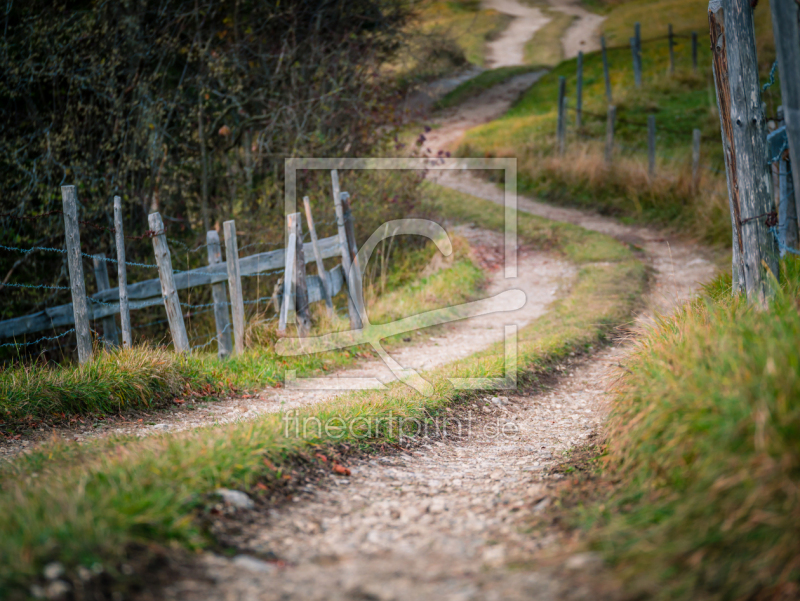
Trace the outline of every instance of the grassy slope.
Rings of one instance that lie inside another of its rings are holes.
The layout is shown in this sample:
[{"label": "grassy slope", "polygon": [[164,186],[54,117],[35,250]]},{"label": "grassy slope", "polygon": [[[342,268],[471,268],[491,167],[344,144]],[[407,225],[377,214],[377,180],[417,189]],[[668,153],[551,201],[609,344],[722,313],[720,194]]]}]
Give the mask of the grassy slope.
[{"label": "grassy slope", "polygon": [[482,72],[477,76],[460,84],[449,92],[436,103],[435,108],[442,109],[457,105],[470,98],[474,97],[495,86],[501,84],[515,76],[540,69],[538,65],[531,65],[500,67]]},{"label": "grassy slope", "polygon": [[[518,156],[521,190],[536,193],[550,201],[588,206],[622,217],[674,226],[713,243],[723,243],[730,237],[724,174],[704,169],[699,188],[693,188],[688,166],[693,128],[699,128],[703,135],[701,154],[705,167],[722,168],[715,94],[710,75],[710,57],[704,25],[707,3],[697,0],[658,0],[658,14],[675,15],[676,34],[688,34],[693,28],[699,32],[699,75],[691,72],[691,42],[679,38],[676,48],[676,75],[667,75],[668,47],[665,39],[643,44],[644,86],[640,91],[634,88],[629,48],[610,49],[609,54],[614,103],[618,112],[616,135],[618,150],[614,168],[606,168],[603,161],[606,105],[601,56],[597,52],[584,57],[584,126],[579,140],[575,134],[573,111],[569,112],[567,157],[554,156],[558,76],[566,77],[570,105],[574,107],[576,60],[564,61],[535,86],[502,118],[466,133],[459,154],[466,156]],[[648,18],[651,3],[640,1],[610,7],[605,28],[619,37],[632,30],[634,20],[642,20],[644,40],[667,33],[665,20]],[[767,73],[774,53],[770,47],[769,6],[759,6],[755,15],[764,77]],[[658,168],[656,178],[649,178],[646,171],[646,121],[649,114],[656,115]],[[768,113],[775,110],[780,99],[773,86],[765,96]]]},{"label": "grassy slope", "polygon": [[[393,439],[397,432],[386,431],[389,420],[400,416],[419,417],[435,415],[446,405],[465,397],[451,389],[444,376],[493,376],[502,375],[502,345],[498,345],[459,363],[455,373],[448,366],[427,374],[437,392],[426,400],[403,385],[394,385],[388,393],[355,393],[303,411],[323,420],[336,415],[347,421],[357,417],[384,420],[369,433],[350,431],[340,438],[286,435],[279,416],[266,416],[253,421],[143,439],[106,439],[82,446],[53,442],[1,469],[0,511],[5,517],[0,523],[0,593],[18,592],[40,574],[43,563],[57,559],[64,563],[73,579],[78,566],[100,564],[113,578],[121,578],[117,568],[133,544],[170,543],[196,548],[210,544],[195,518],[203,513],[210,492],[223,485],[259,493],[255,486],[258,482],[274,485],[294,460],[311,460],[313,446],[347,442],[363,447]],[[519,215],[519,236],[531,244],[561,253],[578,265],[578,276],[570,291],[552,306],[552,311],[521,331],[518,354],[523,377],[529,377],[570,352],[597,342],[613,327],[626,321],[644,286],[645,269],[626,246],[603,235],[525,215]],[[453,219],[463,219],[495,229],[502,229],[503,207],[447,190],[438,192],[441,212]]]},{"label": "grassy slope", "polygon": [[609,479],[620,481],[599,512],[596,506],[590,514],[597,523],[591,538],[638,591],[650,598],[669,599],[796,598],[800,576],[800,461],[800,363],[796,352],[800,329],[800,263],[793,259],[783,265],[783,284],[768,312],[755,310],[740,299],[731,298],[729,277],[716,280],[705,296],[659,324],[640,344],[629,360],[611,416],[608,449]]}]

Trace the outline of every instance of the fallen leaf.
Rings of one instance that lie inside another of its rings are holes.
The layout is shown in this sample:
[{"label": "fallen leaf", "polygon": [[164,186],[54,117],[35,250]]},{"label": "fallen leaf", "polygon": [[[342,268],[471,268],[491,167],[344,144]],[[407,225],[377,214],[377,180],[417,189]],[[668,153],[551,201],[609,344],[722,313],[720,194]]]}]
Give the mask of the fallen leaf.
[{"label": "fallen leaf", "polygon": [[334,462],[333,466],[333,470],[335,473],[343,475],[348,476],[352,473],[351,472],[350,470],[344,466]]},{"label": "fallen leaf", "polygon": [[173,403],[178,405],[186,403],[185,402],[185,400],[181,399],[173,399]]},{"label": "fallen leaf", "polygon": [[287,474],[283,476],[283,479],[287,480],[291,480],[292,478],[293,477],[289,474]]},{"label": "fallen leaf", "polygon": [[259,482],[257,483],[256,483],[255,487],[260,490],[267,491],[269,490],[267,486],[264,484],[260,482]]},{"label": "fallen leaf", "polygon": [[316,457],[320,460],[324,462],[327,462],[327,458],[326,456],[319,453],[316,453],[315,456]]}]

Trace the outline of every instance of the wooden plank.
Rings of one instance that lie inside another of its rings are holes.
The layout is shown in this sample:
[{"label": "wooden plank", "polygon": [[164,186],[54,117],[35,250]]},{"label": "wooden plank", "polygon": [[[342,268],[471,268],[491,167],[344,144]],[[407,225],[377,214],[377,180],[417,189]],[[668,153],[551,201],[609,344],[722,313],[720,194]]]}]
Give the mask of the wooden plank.
[{"label": "wooden plank", "polygon": [[121,199],[119,196],[114,196],[114,203],[115,241],[117,251],[118,285],[119,310],[122,334],[122,340],[123,348],[130,348],[132,345],[132,331],[130,317],[130,311],[127,287],[127,279],[125,253],[125,243],[122,214]]},{"label": "wooden plank", "polygon": [[655,148],[656,138],[656,130],[655,115],[648,115],[648,172],[651,179],[655,176],[655,172],[656,152]]},{"label": "wooden plank", "polygon": [[616,109],[614,105],[609,105],[607,112],[607,130],[606,135],[605,158],[606,163],[609,165],[613,162],[614,140],[614,133],[616,113]]},{"label": "wooden plank", "polygon": [[606,96],[608,104],[612,104],[612,92],[610,80],[609,67],[609,61],[608,61],[606,45],[604,36],[601,36],[602,59],[603,63],[604,79]]},{"label": "wooden plank", "polygon": [[187,333],[173,276],[170,251],[167,243],[162,220],[159,213],[151,213],[148,217],[149,228],[155,233],[152,238],[155,256],[158,267],[162,294],[175,350],[182,353],[190,350]]},{"label": "wooden plank", "polygon": [[296,319],[297,330],[300,337],[306,337],[310,334],[311,324],[307,287],[305,261],[302,239],[303,239],[301,214],[298,212],[287,216],[287,225],[290,231],[294,233],[296,246],[294,260],[294,279]]},{"label": "wooden plank", "polygon": [[[780,80],[781,96],[788,141],[790,160],[796,169],[800,162],[800,25],[800,8],[794,0],[771,0],[770,4]],[[800,219],[800,185],[795,185],[794,188],[795,210]]]},{"label": "wooden plank", "polygon": [[92,343],[89,322],[89,311],[85,288],[77,210],[77,195],[75,186],[62,186],[62,198],[65,229],[65,234],[72,299],[72,304],[77,343],[79,362],[83,365],[92,359]]},{"label": "wooden plank", "polygon": [[558,112],[557,125],[557,148],[559,155],[564,155],[566,144],[565,138],[566,134],[565,111],[565,89],[566,81],[564,76],[560,76],[559,79],[557,107]]},{"label": "wooden plank", "polygon": [[[179,290],[195,286],[202,286],[227,281],[228,277],[226,269],[220,266],[214,266],[211,265],[180,273],[174,274],[175,288]],[[285,249],[281,249],[245,257],[239,259],[240,275],[245,276],[267,271],[283,269],[285,261]],[[128,292],[130,299],[140,299],[149,298],[160,294],[160,284],[158,278],[129,285]],[[340,255],[339,239],[336,235],[319,241],[319,249],[323,259],[336,257]],[[118,299],[118,291],[116,287],[92,297],[106,301]],[[310,242],[304,245],[304,253],[313,254],[313,248]]]},{"label": "wooden plank", "polygon": [[244,318],[244,309],[240,265],[236,232],[235,221],[230,220],[223,223],[226,249],[226,262],[231,300],[231,309],[233,325],[234,343],[234,355],[242,354],[244,350],[245,323]]},{"label": "wooden plank", "polygon": [[[214,306],[214,313],[217,336],[218,356],[224,358],[230,356],[233,350],[231,323],[229,318],[228,299],[224,281],[212,284],[212,295]],[[222,261],[219,235],[216,230],[208,230],[207,235],[207,258],[210,266],[220,265]]]},{"label": "wooden plank", "polygon": [[334,312],[329,274],[325,271],[323,260],[319,248],[318,240],[313,218],[309,197],[305,196],[303,199],[306,217],[308,225],[318,273],[323,285],[323,292],[328,314],[332,319]]},{"label": "wooden plank", "polygon": [[354,298],[354,292],[357,288],[355,283],[353,270],[351,268],[352,263],[346,231],[343,211],[341,203],[339,182],[338,177],[338,170],[331,170],[332,189],[334,200],[337,224],[339,245],[342,261],[342,267],[347,285],[348,303],[348,311],[351,329],[361,329],[363,326]]},{"label": "wooden plank", "polygon": [[580,130],[582,126],[582,98],[583,76],[583,52],[579,51],[577,59],[576,90],[576,129]]},{"label": "wooden plank", "polygon": [[749,2],[741,0],[711,0],[708,13],[722,16],[722,29],[714,43],[722,43],[726,52],[730,105],[730,118],[733,141],[732,147],[738,176],[738,202],[740,213],[738,229],[741,233],[742,253],[740,260],[743,267],[745,289],[749,301],[763,307],[772,293],[769,274],[777,278],[779,274],[777,245],[765,222],[765,216],[773,209],[770,194],[770,176],[766,160],[766,127],[759,85],[752,10]]},{"label": "wooden plank", "polygon": [[[93,269],[97,285],[98,291],[108,290],[110,286],[106,257],[103,253],[93,255]],[[103,326],[103,341],[106,348],[109,349],[119,346],[119,336],[114,315],[110,315],[100,319]]]}]

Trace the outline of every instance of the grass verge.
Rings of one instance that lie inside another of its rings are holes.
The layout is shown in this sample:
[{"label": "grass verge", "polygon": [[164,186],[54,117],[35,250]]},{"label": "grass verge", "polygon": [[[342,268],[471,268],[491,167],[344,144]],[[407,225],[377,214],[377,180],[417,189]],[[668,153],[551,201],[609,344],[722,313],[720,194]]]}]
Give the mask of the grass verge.
[{"label": "grass verge", "polygon": [[476,77],[462,83],[442,97],[434,106],[438,110],[451,107],[460,104],[469,99],[474,97],[495,86],[503,83],[516,76],[541,69],[539,65],[529,65],[500,67],[482,72]]},{"label": "grass verge", "polygon": [[542,6],[541,11],[550,18],[549,22],[536,32],[525,45],[524,54],[526,63],[537,64],[549,67],[553,67],[560,63],[564,57],[561,39],[576,17]]},{"label": "grass verge", "polygon": [[[287,432],[279,414],[246,422],[140,439],[103,439],[83,446],[57,442],[41,447],[0,470],[0,541],[0,594],[8,597],[23,596],[32,582],[39,580],[43,564],[58,559],[67,569],[66,578],[79,585],[79,568],[102,570],[112,579],[122,578],[119,567],[134,545],[168,544],[198,549],[211,544],[197,519],[209,502],[209,495],[220,486],[247,490],[259,496],[259,482],[268,487],[278,481],[298,458],[313,461],[313,449],[320,445],[346,444],[364,449],[397,438],[396,420],[400,417],[426,419],[466,395],[452,390],[445,376],[501,376],[503,368],[503,345],[498,345],[459,363],[456,370],[449,365],[425,374],[436,390],[428,399],[402,385],[393,385],[388,392],[358,392],[303,410],[299,417],[312,416],[327,424],[338,417],[351,427],[335,431]],[[599,342],[614,327],[626,321],[645,284],[645,269],[628,247],[608,237],[573,226],[519,214],[519,236],[528,243],[560,253],[578,265],[577,279],[565,297],[555,302],[550,312],[520,332],[518,355],[522,379],[530,377],[571,352]],[[437,199],[442,214],[499,230],[503,226],[503,207],[444,189]]]},{"label": "grass verge", "polygon": [[585,515],[594,525],[590,538],[640,596],[656,599],[760,599],[796,598],[800,581],[800,448],[800,363],[796,350],[800,329],[800,263],[793,258],[782,264],[781,285],[767,311],[758,311],[741,299],[730,297],[730,277],[721,276],[706,288],[705,295],[671,317],[662,319],[639,343],[628,361],[611,414],[604,479],[616,484],[610,494]]}]

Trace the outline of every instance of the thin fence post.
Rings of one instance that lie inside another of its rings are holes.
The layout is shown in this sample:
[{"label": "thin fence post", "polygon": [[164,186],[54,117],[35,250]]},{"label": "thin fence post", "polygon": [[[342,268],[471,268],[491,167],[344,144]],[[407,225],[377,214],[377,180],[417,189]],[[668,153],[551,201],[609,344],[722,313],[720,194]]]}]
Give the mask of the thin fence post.
[{"label": "thin fence post", "polygon": [[579,51],[577,59],[577,70],[576,93],[576,129],[580,131],[582,124],[582,98],[583,76],[583,52]]},{"label": "thin fence post", "polygon": [[673,25],[670,23],[668,26],[668,34],[669,56],[669,69],[670,75],[674,73],[675,64],[674,57],[674,44]]},{"label": "thin fence post", "polygon": [[698,34],[694,30],[691,34],[692,42],[692,61],[693,71],[697,72],[698,64]]},{"label": "thin fence post", "polygon": [[[93,269],[97,285],[98,293],[111,288],[109,278],[106,257],[103,253],[93,255]],[[114,315],[113,314],[102,318],[104,346],[108,349],[119,346],[119,336]]]},{"label": "thin fence post", "polygon": [[634,35],[636,42],[636,47],[639,52],[641,52],[641,29],[640,22],[635,22],[634,27]]},{"label": "thin fence post", "polygon": [[[214,306],[214,313],[217,338],[218,356],[224,359],[232,353],[233,347],[228,299],[224,281],[212,284],[212,295]],[[207,258],[210,266],[221,265],[222,261],[221,254],[221,246],[218,232],[214,230],[209,230],[206,237],[207,245]]]},{"label": "thin fence post", "polygon": [[122,333],[122,342],[123,348],[130,348],[132,345],[132,333],[127,286],[126,264],[125,257],[125,242],[123,224],[121,201],[121,197],[114,196],[114,205],[115,239],[117,254],[118,283],[120,314],[120,321]]},{"label": "thin fence post", "polygon": [[604,36],[601,36],[601,40],[602,56],[604,76],[606,96],[608,104],[612,104],[612,92],[610,80],[609,67],[609,63],[607,53],[606,45]]},{"label": "thin fence post", "polygon": [[350,195],[346,192],[340,192],[340,198],[345,226],[345,231],[348,240],[356,285],[356,290],[362,292],[354,294],[354,299],[359,315],[363,314],[365,310],[363,303],[363,285],[360,265],[358,255],[358,247],[355,235],[355,224],[349,200]]},{"label": "thin fence post", "polygon": [[363,326],[359,313],[355,303],[355,292],[356,288],[354,276],[351,272],[351,267],[352,263],[342,207],[340,195],[340,189],[338,175],[338,170],[331,170],[332,189],[335,207],[338,233],[342,259],[342,267],[344,271],[344,279],[347,287],[348,311],[351,329],[361,329]]},{"label": "thin fence post", "polygon": [[62,199],[65,229],[65,237],[67,252],[76,336],[78,355],[80,364],[84,364],[91,360],[92,354],[92,344],[88,314],[88,302],[86,297],[77,209],[77,194],[75,186],[62,186]]},{"label": "thin fence post", "polygon": [[564,155],[566,143],[565,140],[566,127],[565,116],[565,87],[566,83],[564,75],[559,77],[558,100],[557,140],[557,147],[559,155]]},{"label": "thin fence post", "polygon": [[334,311],[332,299],[332,283],[330,279],[330,275],[325,269],[318,243],[318,239],[313,218],[309,197],[305,196],[303,199],[307,223],[308,225],[318,273],[321,280],[323,296],[326,304],[328,314],[331,319],[334,315]]},{"label": "thin fence post", "polygon": [[290,231],[294,231],[296,248],[294,254],[295,264],[294,272],[295,284],[295,307],[297,319],[297,328],[299,337],[305,337],[309,335],[311,327],[306,276],[301,215],[299,212],[287,216],[287,225]]},{"label": "thin fence post", "polygon": [[692,187],[696,192],[699,181],[700,155],[701,130],[697,129],[693,129],[692,142]]},{"label": "thin fence post", "polygon": [[636,58],[636,65],[637,69],[636,74],[638,74],[636,82],[636,87],[641,87],[642,83],[642,52],[641,29],[640,22],[635,22],[635,38],[636,50],[635,54]]},{"label": "thin fence post", "polygon": [[230,220],[223,223],[223,228],[225,240],[228,281],[231,298],[231,307],[234,335],[234,354],[238,355],[244,352],[244,311],[243,298],[235,221]]},{"label": "thin fence post", "polygon": [[779,276],[777,246],[764,216],[770,212],[773,204],[770,195],[770,175],[766,160],[766,126],[761,99],[755,44],[752,10],[740,0],[711,0],[708,8],[712,51],[714,56],[715,82],[720,109],[723,137],[729,137],[732,155],[726,156],[726,173],[733,176],[729,186],[734,217],[734,231],[738,233],[741,269],[748,299],[764,307],[771,292],[769,272],[775,277]]},{"label": "thin fence post", "polygon": [[149,228],[154,232],[152,237],[154,252],[158,268],[162,294],[173,341],[174,346],[177,352],[188,352],[190,349],[181,307],[174,281],[171,256],[167,242],[162,219],[158,212],[148,215]]},{"label": "thin fence post", "polygon": [[[797,168],[800,163],[800,29],[798,25],[800,17],[800,7],[792,0],[771,0],[770,4],[779,73],[780,77],[781,96],[791,164]],[[800,184],[794,187],[794,197],[798,216],[800,219]]]},{"label": "thin fence post", "polygon": [[782,257],[785,253],[784,248],[789,248],[795,249],[798,245],[798,217],[795,203],[793,178],[790,160],[784,155],[779,162],[779,188],[780,192],[779,203],[779,234],[783,247],[780,252]]},{"label": "thin fence post", "polygon": [[632,53],[632,61],[634,73],[634,79],[635,87],[640,88],[642,84],[641,66],[640,59],[640,54],[636,44],[636,37],[630,37],[629,42]]},{"label": "thin fence post", "polygon": [[295,259],[296,247],[296,234],[293,230],[288,230],[289,234],[286,248],[283,293],[283,297],[280,309],[279,323],[277,332],[279,336],[285,335],[287,324],[289,320],[289,311],[292,310],[295,278],[294,271],[296,263]]},{"label": "thin fence post", "polygon": [[614,132],[616,112],[615,106],[609,105],[607,113],[607,128],[606,137],[605,160],[608,165],[611,165],[613,161],[614,137]]},{"label": "thin fence post", "polygon": [[651,179],[655,176],[656,152],[656,130],[655,115],[648,115],[648,172]]}]

